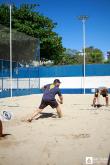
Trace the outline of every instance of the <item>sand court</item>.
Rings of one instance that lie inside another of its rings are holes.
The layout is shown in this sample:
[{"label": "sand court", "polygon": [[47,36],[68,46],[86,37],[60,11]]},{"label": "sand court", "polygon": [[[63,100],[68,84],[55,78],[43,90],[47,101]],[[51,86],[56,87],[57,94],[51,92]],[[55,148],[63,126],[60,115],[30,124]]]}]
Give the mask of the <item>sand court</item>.
[{"label": "sand court", "polygon": [[104,106],[105,103],[103,98],[101,98],[103,106],[99,108],[94,108],[91,106],[93,98],[93,95],[64,95],[64,103],[61,107],[64,116],[61,119],[57,118],[56,111],[48,107],[44,110],[39,118],[34,120],[30,123],[22,122],[21,120],[28,116],[31,113],[39,106],[42,96],[43,95],[33,95],[17,97],[10,98],[0,99],[0,111],[6,110],[12,112],[13,116],[12,120],[8,121],[3,121],[4,136],[0,141],[0,165],[13,165],[29,165],[27,164],[36,165],[86,165],[86,157],[93,157],[95,165],[100,164],[106,165],[108,156],[110,151],[110,131],[109,127],[110,123],[110,106],[108,107]]}]

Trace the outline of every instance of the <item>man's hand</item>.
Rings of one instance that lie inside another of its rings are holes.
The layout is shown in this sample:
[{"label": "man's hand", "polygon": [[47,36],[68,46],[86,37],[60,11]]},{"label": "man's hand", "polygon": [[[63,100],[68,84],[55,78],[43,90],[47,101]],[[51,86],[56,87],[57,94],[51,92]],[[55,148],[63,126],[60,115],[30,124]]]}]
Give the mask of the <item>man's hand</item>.
[{"label": "man's hand", "polygon": [[63,101],[60,101],[60,104],[63,104]]},{"label": "man's hand", "polygon": [[63,104],[63,101],[58,99],[57,98],[57,102],[60,102],[58,103]]},{"label": "man's hand", "polygon": [[63,96],[62,95],[60,96],[59,97],[60,100],[57,101],[61,104],[63,104]]}]

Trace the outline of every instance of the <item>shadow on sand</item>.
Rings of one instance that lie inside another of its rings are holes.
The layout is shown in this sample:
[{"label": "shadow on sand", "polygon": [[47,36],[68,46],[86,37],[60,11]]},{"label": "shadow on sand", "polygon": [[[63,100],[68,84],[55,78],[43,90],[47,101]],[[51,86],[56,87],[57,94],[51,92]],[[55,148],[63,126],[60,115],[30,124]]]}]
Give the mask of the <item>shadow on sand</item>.
[{"label": "shadow on sand", "polygon": [[52,113],[40,113],[40,116],[36,118],[36,120],[40,119],[49,118],[56,118],[56,115]]},{"label": "shadow on sand", "polygon": [[2,134],[2,137],[1,135],[0,140],[4,139],[11,135],[12,134]]}]

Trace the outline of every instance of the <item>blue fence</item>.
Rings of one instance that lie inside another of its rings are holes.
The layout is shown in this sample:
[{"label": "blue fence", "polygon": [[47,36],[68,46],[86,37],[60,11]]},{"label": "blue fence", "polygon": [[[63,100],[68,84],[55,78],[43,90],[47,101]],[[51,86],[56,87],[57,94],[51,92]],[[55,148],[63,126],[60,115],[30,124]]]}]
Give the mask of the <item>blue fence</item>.
[{"label": "blue fence", "polygon": [[[78,77],[83,76],[83,65],[69,65],[65,66],[58,66],[42,67],[44,66],[36,67],[31,67],[25,68],[21,67],[17,68],[18,67],[13,67],[13,78],[31,78],[36,78],[41,77],[39,78],[46,77]],[[86,67],[86,76],[110,76],[110,64],[87,64]],[[0,77],[9,77],[10,74],[9,69],[10,68],[7,68],[3,70],[3,73],[0,69]]]},{"label": "blue fence", "polygon": [[[36,67],[28,67],[30,68],[17,67],[16,63],[13,63],[13,77],[15,85],[15,86],[13,89],[13,95],[16,96],[25,95],[35,93],[40,93],[39,85],[36,86],[37,80],[40,83],[40,79],[44,78],[61,77],[83,77],[83,65],[73,65],[61,66],[43,67],[44,66]],[[110,64],[90,64],[86,65],[86,77],[99,76],[110,76]],[[1,62],[0,65],[0,97],[6,97],[10,96],[10,90],[9,86],[8,88],[5,87],[7,82],[8,84],[10,74],[9,69],[9,65],[8,61],[6,67],[4,66],[3,70],[1,67]],[[83,90],[81,88],[79,89],[74,89],[68,88],[68,90],[64,89],[63,90],[64,93],[82,93]],[[86,93],[90,93],[90,89],[86,88]],[[21,86],[25,86],[26,83],[27,85],[27,89],[26,87],[22,88],[24,87],[21,88]],[[35,81],[34,83],[31,81]],[[20,85],[16,85],[20,83]],[[38,79],[36,80],[34,79]]]},{"label": "blue fence", "polygon": [[[40,67],[40,77],[78,77],[83,76],[83,65],[69,65],[65,66],[61,66],[45,67]],[[110,64],[87,64],[86,67],[86,76],[109,76],[110,74]]]}]

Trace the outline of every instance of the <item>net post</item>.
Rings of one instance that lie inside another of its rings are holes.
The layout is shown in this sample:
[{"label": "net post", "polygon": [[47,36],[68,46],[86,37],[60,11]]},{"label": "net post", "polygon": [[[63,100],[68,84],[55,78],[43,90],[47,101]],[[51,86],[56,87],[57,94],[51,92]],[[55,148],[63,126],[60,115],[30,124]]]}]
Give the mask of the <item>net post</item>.
[{"label": "net post", "polygon": [[12,90],[12,6],[10,4],[10,85],[11,97],[11,99],[13,95]]}]

